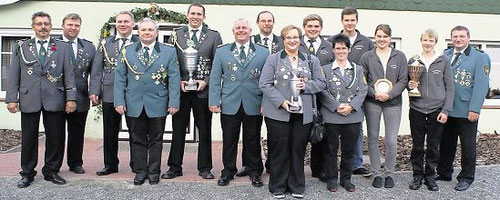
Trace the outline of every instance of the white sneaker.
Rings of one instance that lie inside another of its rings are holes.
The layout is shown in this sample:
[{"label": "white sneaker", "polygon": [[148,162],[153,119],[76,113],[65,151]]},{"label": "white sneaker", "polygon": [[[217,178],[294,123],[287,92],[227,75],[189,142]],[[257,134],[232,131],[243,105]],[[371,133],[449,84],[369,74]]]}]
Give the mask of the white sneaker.
[{"label": "white sneaker", "polygon": [[275,199],[281,199],[285,198],[285,194],[281,193],[274,193],[272,194]]},{"label": "white sneaker", "polygon": [[292,195],[291,196],[295,198],[302,198],[305,196],[303,194],[299,193],[292,193]]}]

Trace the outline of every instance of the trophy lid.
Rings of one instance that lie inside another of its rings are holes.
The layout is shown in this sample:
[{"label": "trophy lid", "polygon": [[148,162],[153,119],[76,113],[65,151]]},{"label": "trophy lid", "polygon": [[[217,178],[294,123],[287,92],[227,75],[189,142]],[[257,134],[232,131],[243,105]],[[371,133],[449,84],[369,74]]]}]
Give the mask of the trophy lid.
[{"label": "trophy lid", "polygon": [[198,50],[197,50],[191,46],[190,46],[182,51],[184,52],[182,53],[187,54],[197,54],[198,52]]},{"label": "trophy lid", "polygon": [[412,57],[414,61],[410,64],[408,65],[411,66],[421,66],[423,67],[424,65],[422,61],[421,62],[420,57],[419,55],[415,55]]}]

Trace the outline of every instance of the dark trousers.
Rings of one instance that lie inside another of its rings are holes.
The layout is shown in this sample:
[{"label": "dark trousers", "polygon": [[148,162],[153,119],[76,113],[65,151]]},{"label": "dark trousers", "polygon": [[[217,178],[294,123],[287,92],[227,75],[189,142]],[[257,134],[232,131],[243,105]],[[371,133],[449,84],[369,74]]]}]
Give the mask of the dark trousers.
[{"label": "dark trousers", "polygon": [[326,124],[326,140],[327,150],[325,158],[325,162],[324,167],[328,181],[338,181],[338,170],[337,153],[339,146],[339,136],[340,138],[341,153],[340,176],[340,183],[350,182],[354,165],[354,156],[356,145],[357,140],[359,136],[359,128],[361,125],[361,123],[355,123],[351,124]]},{"label": "dark trousers", "polygon": [[209,171],[213,168],[212,164],[211,137],[211,128],[212,114],[208,108],[208,98],[198,98],[195,93],[184,93],[180,99],[180,106],[179,111],[172,117],[173,133],[170,154],[168,160],[168,165],[171,171],[182,171],[182,166],[185,144],[185,137],[188,125],[189,125],[190,111],[193,109],[194,122],[199,131],[199,137],[197,165],[199,172]]},{"label": "dark trousers", "polygon": [[133,165],[133,172],[139,174],[146,176],[147,175],[151,177],[155,176],[158,177],[160,173],[161,159],[163,139],[163,133],[164,133],[166,117],[160,117],[152,118],[148,117],[144,108],[139,117],[128,117],[127,115],[130,136],[132,137],[131,143],[132,153],[131,157]]},{"label": "dark trousers", "polygon": [[103,115],[104,137],[103,136],[104,147],[103,145],[104,151],[104,160],[105,168],[114,169],[118,170],[119,161],[118,156],[118,136],[120,127],[121,115],[117,113],[114,107],[113,103],[102,102]]},{"label": "dark trousers", "polygon": [[232,177],[237,173],[236,163],[238,144],[241,124],[243,124],[243,148],[245,151],[242,156],[245,161],[245,171],[251,176],[261,175],[263,167],[261,155],[260,134],[258,133],[262,124],[262,116],[258,115],[250,116],[245,114],[245,113],[242,103],[238,111],[235,115],[231,115],[221,114],[221,122],[223,133],[223,150],[222,155],[224,168],[222,171],[222,176],[227,176]]},{"label": "dark trousers", "polygon": [[304,193],[305,189],[304,160],[305,151],[312,124],[313,123],[303,124],[303,118],[302,114],[291,114],[289,122],[280,121],[265,117],[266,126],[268,131],[268,140],[269,160],[271,169],[269,184],[269,189],[271,193],[283,193],[287,192],[294,193]]},{"label": "dark trousers", "polygon": [[34,113],[21,113],[21,128],[22,132],[21,157],[21,166],[22,170],[19,175],[23,176],[34,177],[36,174],[35,168],[38,161],[38,140],[39,130],[40,114],[43,113],[43,123],[45,130],[45,161],[42,172],[45,177],[59,172],[59,170],[62,164],[64,152],[64,116],[62,111],[58,112],[51,112],[47,111],[42,108],[42,110]]},{"label": "dark trousers", "polygon": [[68,136],[67,145],[67,163],[68,167],[72,168],[78,166],[83,166],[83,159],[82,159],[84,143],[84,138],[85,128],[88,111],[80,112],[75,112],[67,114],[64,114],[67,124],[67,138]]},{"label": "dark trousers", "polygon": [[462,118],[448,117],[447,123],[444,126],[440,144],[440,158],[437,170],[439,175],[447,178],[451,178],[453,171],[453,163],[455,156],[457,145],[457,138],[460,138],[462,154],[461,157],[461,171],[457,177],[457,181],[464,181],[468,183],[474,182],[476,162],[476,138],[478,121],[474,122],[470,122],[467,118]]},{"label": "dark trousers", "polygon": [[[242,166],[244,167],[246,166],[247,160],[246,162],[247,153],[248,153],[244,146],[243,145],[242,154]],[[259,147],[261,148],[260,142],[261,136],[262,118],[261,116],[260,122],[260,126],[259,124],[256,131],[257,133],[257,137],[259,140]],[[266,160],[265,164],[267,169],[269,169],[269,164],[267,160]],[[262,174],[264,168],[261,168],[259,174]],[[260,156],[262,160],[262,156],[260,154]],[[245,169],[245,171],[247,171],[246,168]],[[261,150],[258,151],[261,152]]]},{"label": "dark trousers", "polygon": [[323,140],[320,142],[315,144],[311,144],[311,150],[310,155],[311,153],[310,163],[310,167],[312,174],[312,176],[319,177],[320,177],[321,174],[325,172],[324,167],[325,159],[326,155],[325,154],[328,150],[328,146],[327,141]]},{"label": "dark trousers", "polygon": [[[444,125],[437,121],[437,117],[441,111],[441,108],[429,114],[425,114],[411,108],[410,109],[409,114],[411,134],[413,144],[410,158],[413,170],[413,177],[434,177],[439,160],[439,145]],[[424,150],[424,141],[426,141],[426,150]],[[424,169],[424,154],[425,156],[425,172]]]}]

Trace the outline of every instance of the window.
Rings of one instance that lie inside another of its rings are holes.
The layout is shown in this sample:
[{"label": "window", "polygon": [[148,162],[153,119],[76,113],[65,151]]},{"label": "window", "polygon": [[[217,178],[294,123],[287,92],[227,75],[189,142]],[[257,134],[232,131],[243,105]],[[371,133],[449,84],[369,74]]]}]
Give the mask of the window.
[{"label": "window", "polygon": [[[0,84],[0,100],[4,99],[6,94],[7,84],[9,74],[10,70],[10,60],[13,50],[15,43],[19,40],[33,37],[33,30],[30,28],[7,28],[3,29],[0,29],[0,79],[1,77]],[[52,36],[59,36],[63,34],[60,28],[58,29],[53,29],[51,33],[53,33]]]},{"label": "window", "polygon": [[[490,73],[489,77],[490,77],[489,91],[486,98],[483,108],[500,108],[500,79],[496,78],[500,76],[500,42],[496,41],[485,41],[471,40],[469,44],[473,47],[481,50],[488,54],[491,60]],[[448,48],[454,47],[450,40],[448,39],[446,40]]]}]

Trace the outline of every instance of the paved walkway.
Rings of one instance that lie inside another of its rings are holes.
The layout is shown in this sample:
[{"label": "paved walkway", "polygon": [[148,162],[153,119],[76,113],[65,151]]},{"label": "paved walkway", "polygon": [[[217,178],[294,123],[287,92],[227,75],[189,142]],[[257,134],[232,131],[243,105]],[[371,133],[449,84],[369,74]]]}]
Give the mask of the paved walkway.
[{"label": "paved walkway", "polygon": [[[128,166],[129,159],[128,142],[120,142],[120,173],[102,177],[95,176],[95,172],[102,168],[102,142],[98,139],[85,139],[84,164],[87,173],[83,175],[77,175],[69,172],[67,166],[63,165],[60,175],[67,179],[68,183],[62,187],[43,180],[40,174],[36,176],[35,180],[29,188],[19,189],[16,185],[18,179],[20,153],[16,152],[0,154],[0,199],[212,199],[272,199],[267,189],[268,175],[264,173],[263,178],[265,183],[264,187],[258,188],[252,187],[247,177],[237,178],[225,187],[216,186],[216,180],[205,180],[197,176],[196,163],[196,144],[187,144],[183,168],[184,176],[169,180],[162,179],[158,185],[150,186],[147,182],[141,186],[135,186],[131,183],[134,176]],[[411,179],[411,172],[399,172],[395,177],[396,187],[392,189],[378,189],[371,187],[371,179],[355,176],[352,181],[356,186],[356,192],[349,193],[342,189],[335,193],[328,192],[324,183],[310,177],[310,171],[306,168],[306,181],[307,187],[304,199],[454,199],[497,199],[500,194],[500,165],[493,166],[478,167],[476,180],[469,190],[462,192],[457,192],[453,188],[457,182],[438,182],[441,190],[437,192],[430,192],[424,187],[417,191],[408,190],[408,183]],[[213,143],[213,161],[214,167],[212,171],[217,179],[222,168],[221,155],[222,143]],[[165,143],[163,156],[162,173],[167,170],[166,160],[168,155],[169,145]],[[43,139],[39,149],[39,163],[36,170],[40,172],[43,160]],[[288,195],[286,199],[293,199]]]}]

